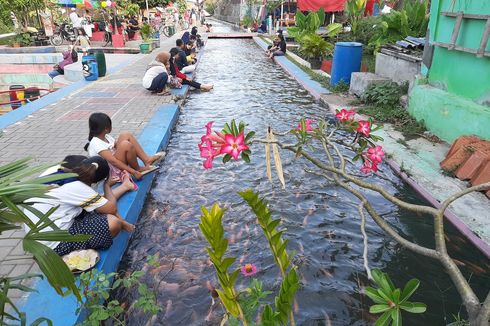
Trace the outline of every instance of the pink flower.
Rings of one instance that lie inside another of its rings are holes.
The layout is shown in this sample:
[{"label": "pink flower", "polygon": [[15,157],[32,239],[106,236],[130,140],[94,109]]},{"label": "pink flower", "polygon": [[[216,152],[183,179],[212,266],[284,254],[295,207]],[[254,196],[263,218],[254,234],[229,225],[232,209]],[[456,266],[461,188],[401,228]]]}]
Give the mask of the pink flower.
[{"label": "pink flower", "polygon": [[221,146],[221,150],[220,153],[223,154],[228,154],[232,156],[235,160],[238,160],[238,157],[240,153],[244,150],[248,150],[249,148],[244,142],[244,134],[242,133],[236,137],[231,134],[225,134],[225,144]]},{"label": "pink flower", "polygon": [[241,273],[245,276],[252,276],[256,274],[257,273],[257,269],[256,265],[252,264],[245,264],[245,265],[241,267]]},{"label": "pink flower", "polygon": [[[312,131],[315,129],[310,125],[315,121],[311,119],[306,119],[305,122],[305,131],[310,132],[308,131]],[[301,123],[299,123],[297,129],[298,131],[302,131],[302,128]]]},{"label": "pink flower", "polygon": [[213,121],[209,121],[205,126],[206,130],[206,135],[210,135],[212,132],[212,126],[214,122]]},{"label": "pink flower", "polygon": [[372,147],[368,149],[367,153],[367,157],[374,163],[381,163],[384,155],[386,155],[385,154],[381,146],[375,146],[377,147]]},{"label": "pink flower", "polygon": [[212,142],[208,139],[206,139],[203,143],[199,144],[198,145],[200,151],[200,155],[202,158],[206,158],[206,160],[203,164],[204,168],[208,169],[212,168],[212,162],[214,158],[220,154],[220,150],[218,149],[213,149],[212,144]]},{"label": "pink flower", "polygon": [[366,174],[370,173],[371,172],[378,172],[377,163],[367,160],[365,161],[363,167],[359,170],[362,172]]},{"label": "pink flower", "polygon": [[357,129],[356,130],[357,132],[362,134],[367,137],[368,137],[371,131],[370,124],[370,122],[368,121],[362,120],[358,122],[359,125]]},{"label": "pink flower", "polygon": [[348,121],[352,120],[355,114],[355,112],[354,110],[350,110],[342,109],[336,113],[335,117],[341,121],[341,122]]}]

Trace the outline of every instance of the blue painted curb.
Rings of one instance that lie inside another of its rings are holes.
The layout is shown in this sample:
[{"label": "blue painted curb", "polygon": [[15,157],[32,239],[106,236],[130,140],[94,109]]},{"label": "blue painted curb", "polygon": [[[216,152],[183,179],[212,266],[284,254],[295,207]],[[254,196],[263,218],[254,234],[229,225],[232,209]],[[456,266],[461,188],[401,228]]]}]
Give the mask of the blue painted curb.
[{"label": "blue painted curb", "polygon": [[[10,125],[18,122],[35,112],[51,104],[55,103],[75,91],[89,84],[90,82],[84,79],[66,86],[39,99],[23,106],[16,110],[14,110],[0,116],[0,129],[4,129]],[[127,60],[112,68],[108,69],[108,75],[112,74],[120,70],[139,58],[133,58]]]},{"label": "blue painted curb", "polygon": [[[330,91],[321,86],[319,83],[311,79],[311,77],[299,67],[285,56],[277,56],[279,57],[274,57],[274,61],[278,64],[290,75],[308,91],[315,99],[319,100],[322,94],[330,94]],[[253,37],[254,41],[263,49],[266,50],[268,45],[265,41],[258,37]]]},{"label": "blue painted curb", "polygon": [[[77,307],[77,303],[74,296],[60,297],[52,288],[45,279],[38,282],[35,287],[38,292],[29,294],[24,304],[19,305],[21,310],[27,312],[28,324],[40,317],[44,317],[50,319],[54,325],[75,325],[79,317],[75,312]],[[152,118],[148,123],[138,138],[144,150],[148,153],[155,153],[167,146],[170,139],[172,129],[176,123],[179,113],[179,108],[177,104],[165,104],[159,108]],[[135,192],[130,192],[124,195],[118,202],[118,206],[119,212],[123,218],[131,223],[136,223],[144,204],[146,196],[149,191],[156,173],[152,173],[137,182],[139,190]],[[96,268],[106,273],[115,272],[130,240],[130,234],[123,231],[115,238],[112,246],[107,250],[100,252],[100,260]]]}]

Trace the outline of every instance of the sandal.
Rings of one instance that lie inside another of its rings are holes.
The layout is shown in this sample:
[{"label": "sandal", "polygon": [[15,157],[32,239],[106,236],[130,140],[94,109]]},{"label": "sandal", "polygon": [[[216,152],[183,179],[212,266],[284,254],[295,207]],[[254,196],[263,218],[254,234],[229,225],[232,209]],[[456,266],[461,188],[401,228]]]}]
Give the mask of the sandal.
[{"label": "sandal", "polygon": [[159,162],[166,156],[166,152],[165,151],[161,151],[156,153],[155,152],[154,156],[158,156],[158,158],[154,161],[153,161],[152,165],[154,165]]},{"label": "sandal", "polygon": [[151,165],[148,170],[143,171],[142,170],[141,175],[144,176],[157,170],[159,168],[156,166]]},{"label": "sandal", "polygon": [[136,191],[140,188],[138,186],[134,181],[132,177],[129,173],[130,172],[125,171],[123,172],[124,176],[122,181],[121,179],[121,182],[124,182],[124,177],[127,175],[128,176],[130,181],[133,185],[133,187],[132,191]]}]

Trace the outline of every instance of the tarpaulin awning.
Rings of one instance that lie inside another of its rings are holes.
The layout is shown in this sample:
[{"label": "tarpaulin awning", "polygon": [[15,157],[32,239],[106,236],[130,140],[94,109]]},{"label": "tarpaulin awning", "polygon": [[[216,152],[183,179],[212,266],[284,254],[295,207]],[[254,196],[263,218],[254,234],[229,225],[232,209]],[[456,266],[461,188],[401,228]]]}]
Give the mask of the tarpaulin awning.
[{"label": "tarpaulin awning", "polygon": [[297,5],[300,11],[316,11],[323,7],[325,12],[334,12],[343,11],[345,4],[346,0],[297,0]]}]

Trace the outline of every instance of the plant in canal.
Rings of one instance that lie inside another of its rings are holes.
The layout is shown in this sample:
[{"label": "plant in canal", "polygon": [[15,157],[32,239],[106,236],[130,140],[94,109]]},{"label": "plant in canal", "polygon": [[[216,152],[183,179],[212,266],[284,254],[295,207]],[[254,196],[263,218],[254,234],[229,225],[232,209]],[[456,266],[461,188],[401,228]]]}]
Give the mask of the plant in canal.
[{"label": "plant in canal", "polygon": [[[54,212],[56,208],[43,214],[24,201],[31,198],[46,198],[46,192],[51,188],[47,184],[77,175],[71,174],[59,174],[37,178],[33,177],[52,165],[44,165],[33,167],[28,166],[30,159],[26,158],[0,166],[0,234],[9,231],[20,229],[24,223],[29,230],[26,234],[17,238],[0,238],[0,240],[21,239],[24,251],[31,254],[44,275],[38,274],[23,274],[12,277],[4,276],[0,278],[0,325],[15,323],[25,324],[26,314],[18,309],[14,303],[9,299],[9,290],[19,290],[25,292],[31,292],[35,290],[21,283],[35,277],[41,278],[45,277],[56,292],[61,295],[73,293],[78,301],[82,299],[75,282],[75,278],[61,258],[53,250],[42,243],[42,241],[84,241],[90,238],[89,234],[72,236],[68,231],[59,230],[50,219],[50,215]],[[25,213],[27,209],[40,219],[34,223]],[[49,325],[51,322],[44,318],[39,318],[33,323],[46,321]],[[7,259],[2,259],[2,263],[6,263]],[[11,261],[19,260],[15,258]]]},{"label": "plant in canal", "polygon": [[[358,210],[361,221],[360,225],[364,247],[363,253],[364,267],[370,280],[378,281],[384,279],[373,277],[368,262],[368,239],[365,229],[365,210],[380,228],[402,246],[418,254],[437,260],[449,275],[462,300],[468,314],[470,325],[487,326],[490,316],[490,291],[483,302],[479,299],[455,262],[447,252],[444,225],[445,212],[452,203],[467,194],[477,191],[483,191],[490,188],[490,182],[471,187],[455,194],[442,201],[438,207],[415,204],[402,200],[394,196],[381,186],[365,181],[363,175],[352,173],[352,166],[359,170],[355,159],[362,161],[361,171],[367,173],[377,172],[384,157],[383,148],[375,143],[382,138],[372,134],[380,127],[373,125],[372,120],[355,121],[353,111],[339,110],[336,115],[338,121],[334,124],[321,119],[314,126],[312,121],[301,119],[299,127],[284,133],[274,132],[269,126],[264,139],[252,139],[247,144],[261,143],[265,145],[266,165],[266,176],[272,181],[271,147],[278,179],[284,188],[285,183],[279,149],[286,150],[294,153],[296,157],[307,160],[315,168],[306,168],[307,172],[323,178],[329,182],[348,191],[359,200]],[[435,249],[409,240],[392,227],[377,211],[370,202],[364,191],[368,191],[371,197],[373,192],[399,207],[413,213],[415,219],[426,214],[432,217],[434,226]],[[289,137],[295,135],[295,141],[291,143],[280,142],[276,137]],[[412,311],[419,312],[422,308],[418,305]],[[395,288],[391,295],[398,297],[398,292]],[[350,133],[346,134],[337,131],[345,131]],[[383,320],[377,325],[384,325]],[[264,207],[262,203],[256,207]]]},{"label": "plant in canal", "polygon": [[257,268],[252,264],[247,264],[230,272],[230,268],[235,261],[236,257],[224,257],[228,246],[228,240],[225,236],[222,219],[226,210],[215,204],[209,209],[202,207],[201,223],[199,225],[201,231],[210,245],[207,249],[208,254],[215,268],[221,289],[216,289],[219,297],[227,312],[222,322],[230,321],[230,325],[238,325],[241,321],[242,325],[254,325],[254,321],[259,313],[262,325],[267,326],[285,324],[289,323],[295,326],[292,306],[296,292],[299,287],[299,281],[296,269],[291,263],[290,256],[286,249],[288,241],[282,239],[283,230],[277,229],[281,219],[272,219],[272,215],[265,200],[251,190],[238,193],[247,203],[255,214],[267,240],[276,264],[280,270],[282,281],[279,292],[275,299],[274,309],[265,299],[273,292],[263,291],[261,282],[255,278],[251,281],[250,286],[240,291],[235,288],[235,283],[240,271],[247,277],[255,275]]},{"label": "plant in canal", "polygon": [[[142,271],[135,271],[126,277],[122,277],[115,272],[106,274],[93,268],[92,270],[81,274],[79,289],[84,296],[84,300],[80,302],[76,312],[77,314],[81,313],[85,315],[84,320],[76,325],[81,326],[97,326],[109,322],[113,325],[125,325],[125,320],[120,316],[124,313],[124,308],[122,303],[115,299],[109,301],[111,291],[123,290],[127,291],[133,288],[137,288],[139,296],[134,303],[134,307],[152,315],[156,315],[161,309],[157,304],[156,296],[154,292],[147,287],[144,283],[140,282],[140,278],[146,274]],[[158,263],[152,255],[146,258],[148,264],[155,267]]]},{"label": "plant in canal", "polygon": [[418,287],[420,283],[417,279],[410,280],[405,286],[403,291],[395,287],[393,283],[387,274],[380,271],[381,270],[373,269],[372,274],[373,278],[378,288],[366,287],[365,290],[366,295],[372,299],[376,304],[370,307],[370,313],[376,314],[383,313],[376,322],[375,326],[379,326],[390,325],[390,321],[394,325],[402,325],[402,319],[401,310],[402,310],[412,313],[422,313],[426,311],[426,306],[424,303],[416,302],[409,302],[408,300]]}]

